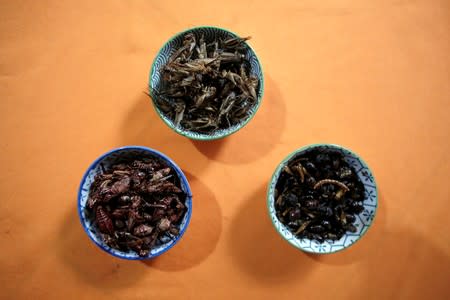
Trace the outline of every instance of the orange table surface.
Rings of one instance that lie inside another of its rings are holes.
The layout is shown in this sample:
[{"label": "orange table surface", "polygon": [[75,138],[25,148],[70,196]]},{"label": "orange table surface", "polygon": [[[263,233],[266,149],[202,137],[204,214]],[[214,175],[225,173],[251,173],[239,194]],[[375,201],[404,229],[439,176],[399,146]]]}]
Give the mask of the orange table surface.
[{"label": "orange table surface", "polygon": [[[448,299],[450,295],[449,171],[450,109],[450,2],[425,0],[369,1],[345,0],[257,1],[35,1],[0,1],[0,250],[0,299],[428,299]],[[262,62],[265,76],[265,92],[262,105],[255,118],[241,131],[225,139],[213,142],[194,142],[174,133],[159,119],[145,93],[150,66],[159,48],[175,33],[196,25],[215,25],[253,38],[250,42]],[[194,195],[192,222],[180,243],[161,257],[143,263],[120,260],[101,251],[85,236],[76,211],[77,191],[81,177],[91,162],[107,150],[124,145],[143,145],[159,150],[173,158],[188,175]],[[327,256],[310,256],[292,247],[276,233],[267,214],[265,193],[268,181],[278,163],[294,149],[315,142],[337,143],[354,150],[364,158],[374,172],[379,188],[379,208],[373,225],[361,241],[343,252]]]}]

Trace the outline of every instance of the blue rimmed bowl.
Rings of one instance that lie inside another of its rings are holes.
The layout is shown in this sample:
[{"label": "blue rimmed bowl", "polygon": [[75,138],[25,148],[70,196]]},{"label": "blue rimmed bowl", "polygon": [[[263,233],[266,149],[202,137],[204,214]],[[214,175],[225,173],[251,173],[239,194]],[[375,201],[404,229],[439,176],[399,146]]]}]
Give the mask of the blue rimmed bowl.
[{"label": "blue rimmed bowl", "polygon": [[[376,213],[378,202],[377,186],[373,175],[367,164],[356,154],[350,150],[338,145],[330,144],[313,144],[301,148],[288,155],[279,165],[274,172],[268,187],[267,200],[268,209],[271,220],[278,233],[288,242],[293,246],[306,252],[317,254],[325,254],[334,253],[348,248],[361,238],[367,232],[373,221]],[[299,239],[283,224],[278,219],[276,215],[274,194],[277,182],[283,168],[293,159],[312,150],[322,152],[332,150],[342,153],[346,162],[350,164],[354,169],[365,188],[365,198],[362,203],[364,208],[363,212],[356,216],[356,220],[354,224],[357,229],[356,233],[347,232],[340,240],[334,241],[327,240],[323,243],[308,239]]]},{"label": "blue rimmed bowl", "polygon": [[[167,156],[155,150],[146,147],[138,146],[127,146],[114,149],[102,155],[93,162],[87,170],[83,177],[79,188],[78,197],[78,212],[81,223],[85,231],[91,240],[101,249],[110,254],[119,258],[131,260],[138,260],[149,259],[160,255],[172,248],[180,239],[183,235],[189,224],[192,212],[192,194],[186,177],[179,167]],[[181,188],[187,196],[185,202],[187,210],[182,221],[179,226],[179,235],[173,239],[168,238],[155,246],[149,253],[148,257],[141,257],[136,253],[131,251],[127,252],[121,251],[110,247],[103,242],[101,235],[97,227],[93,223],[86,210],[86,206],[90,187],[93,182],[96,175],[108,169],[115,164],[134,159],[142,159],[144,158],[156,158],[162,160],[175,171],[180,181]]]},{"label": "blue rimmed bowl", "polygon": [[158,53],[152,65],[149,78],[149,92],[154,106],[161,119],[173,130],[179,134],[194,140],[213,140],[223,138],[236,132],[242,128],[253,118],[261,104],[264,87],[264,83],[262,67],[254,50],[246,42],[244,49],[245,58],[250,62],[250,74],[255,75],[259,80],[259,84],[256,91],[257,95],[257,104],[251,110],[248,116],[239,123],[228,128],[214,131],[211,133],[200,133],[184,129],[180,126],[175,126],[174,122],[163,113],[159,108],[157,104],[160,90],[163,83],[162,70],[163,66],[167,63],[174,52],[182,46],[184,36],[188,33],[193,33],[197,36],[204,35],[206,41],[210,41],[219,38],[223,39],[237,37],[239,36],[225,29],[209,26],[201,26],[188,29],[175,35],[165,43]]}]

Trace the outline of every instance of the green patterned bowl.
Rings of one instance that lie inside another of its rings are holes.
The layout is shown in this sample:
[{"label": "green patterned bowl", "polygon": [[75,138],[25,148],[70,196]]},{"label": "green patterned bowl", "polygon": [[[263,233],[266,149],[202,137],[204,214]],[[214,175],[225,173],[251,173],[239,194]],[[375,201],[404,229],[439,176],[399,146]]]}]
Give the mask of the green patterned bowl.
[{"label": "green patterned bowl", "polygon": [[198,27],[192,28],[177,34],[164,44],[158,53],[154,61],[150,72],[149,81],[149,90],[155,109],[162,120],[172,129],[179,134],[195,140],[213,140],[222,138],[234,133],[245,126],[253,117],[261,104],[264,85],[262,67],[253,49],[247,44],[245,44],[245,56],[250,63],[250,74],[257,76],[259,83],[257,90],[257,103],[252,109],[248,116],[239,123],[231,127],[214,131],[210,133],[199,133],[184,129],[180,126],[176,127],[173,121],[166,116],[157,106],[158,92],[162,83],[162,78],[161,69],[166,64],[173,53],[182,46],[183,38],[187,33],[193,33],[197,35],[204,35],[206,41],[213,40],[217,38],[223,38],[238,37],[236,34],[222,28],[212,27],[207,27]]},{"label": "green patterned bowl", "polygon": [[[276,169],[269,184],[267,196],[267,202],[269,214],[273,224],[278,233],[288,242],[293,246],[306,252],[317,254],[325,254],[337,252],[345,249],[352,245],[362,237],[367,231],[371,225],[375,216],[378,204],[377,187],[376,183],[371,171],[366,163],[355,153],[341,146],[330,144],[313,144],[301,148],[288,155],[279,165]],[[274,193],[276,185],[282,169],[293,159],[302,154],[314,150],[322,151],[331,150],[337,151],[343,154],[344,158],[355,170],[359,178],[364,185],[365,189],[365,198],[362,203],[364,208],[363,212],[356,216],[356,220],[354,224],[357,229],[356,233],[347,232],[340,240],[334,241],[327,241],[320,243],[314,240],[304,239],[300,239],[293,235],[287,227],[279,221],[276,215]]]}]

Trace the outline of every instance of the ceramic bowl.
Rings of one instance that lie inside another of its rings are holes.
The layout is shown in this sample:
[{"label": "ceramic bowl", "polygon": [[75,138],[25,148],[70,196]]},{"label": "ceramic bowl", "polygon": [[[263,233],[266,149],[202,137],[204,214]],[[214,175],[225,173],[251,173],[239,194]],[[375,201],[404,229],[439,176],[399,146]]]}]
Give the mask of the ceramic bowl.
[{"label": "ceramic bowl", "polygon": [[[140,260],[152,258],[160,255],[172,248],[180,239],[188,226],[192,212],[192,194],[187,179],[179,167],[169,158],[165,155],[155,150],[140,146],[128,146],[114,149],[102,155],[93,162],[84,175],[81,181],[78,194],[78,212],[81,223],[86,233],[92,241],[101,249],[110,254],[119,258],[131,260]],[[149,157],[155,157],[167,163],[177,174],[181,184],[181,188],[187,195],[185,202],[187,210],[181,223],[179,235],[174,239],[168,239],[157,245],[152,249],[147,257],[141,257],[132,251],[126,252],[111,248],[104,243],[98,230],[89,217],[86,208],[90,186],[93,182],[96,174],[101,173],[103,169],[108,169],[112,165],[133,159],[151,158]]]},{"label": "ceramic bowl", "polygon": [[195,132],[181,128],[181,126],[176,127],[173,121],[166,116],[157,106],[158,96],[157,91],[161,91],[162,81],[162,67],[166,64],[173,53],[182,46],[184,36],[188,33],[193,33],[197,36],[204,35],[206,42],[218,38],[222,38],[239,37],[235,34],[225,29],[214,27],[195,27],[177,34],[167,41],[158,53],[151,68],[149,79],[149,92],[154,106],[161,119],[173,130],[179,134],[194,140],[213,140],[225,137],[236,132],[245,126],[253,117],[256,113],[261,103],[263,94],[264,84],[262,68],[260,63],[253,49],[245,42],[245,57],[250,63],[250,74],[254,75],[259,79],[259,83],[257,91],[257,103],[252,109],[248,117],[244,119],[239,123],[229,128],[218,130],[208,134]]},{"label": "ceramic bowl", "polygon": [[[274,172],[268,187],[267,202],[269,214],[273,224],[278,233],[288,242],[293,246],[303,251],[318,254],[324,254],[337,252],[348,248],[361,238],[367,232],[373,221],[376,213],[378,201],[377,190],[377,186],[372,173],[367,164],[355,153],[341,146],[330,144],[314,144],[306,146],[295,151],[286,157],[279,165]],[[363,202],[364,211],[356,216],[356,220],[354,224],[358,230],[354,233],[348,232],[339,240],[335,241],[327,241],[320,243],[314,240],[306,239],[300,239],[293,235],[287,227],[279,221],[276,215],[274,193],[276,185],[282,169],[291,159],[315,149],[320,151],[333,150],[342,153],[345,160],[356,170],[357,175],[364,185],[365,189],[365,198]]]}]

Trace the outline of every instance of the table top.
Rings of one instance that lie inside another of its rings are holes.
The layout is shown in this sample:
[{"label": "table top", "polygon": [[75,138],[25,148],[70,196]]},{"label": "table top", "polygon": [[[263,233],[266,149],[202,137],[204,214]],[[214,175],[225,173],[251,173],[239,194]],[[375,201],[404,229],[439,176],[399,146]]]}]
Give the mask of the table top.
[{"label": "table top", "polygon": [[[450,292],[449,184],[450,30],[450,6],[448,1],[386,1],[201,1],[31,1],[1,1],[0,6],[0,148],[2,171],[0,183],[0,278],[2,299],[224,299],[423,299],[444,299]],[[262,62],[265,74],[265,93],[262,105],[255,117],[244,129],[225,139],[212,142],[194,142],[171,131],[157,116],[145,92],[151,62],[162,44],[175,33],[196,25],[215,25],[252,38],[250,42]],[[92,161],[107,150],[123,145],[143,145],[159,150],[174,159],[188,175],[194,195],[191,224],[179,244],[159,258],[144,262],[122,261],[101,251],[88,239],[79,223],[76,209],[77,191],[82,175]],[[316,142],[336,143],[352,149],[364,158],[374,172],[379,188],[379,208],[373,225],[361,241],[343,252],[327,256],[311,256],[293,248],[276,233],[267,214],[265,193],[268,181],[277,164],[289,153],[299,147]]]}]

